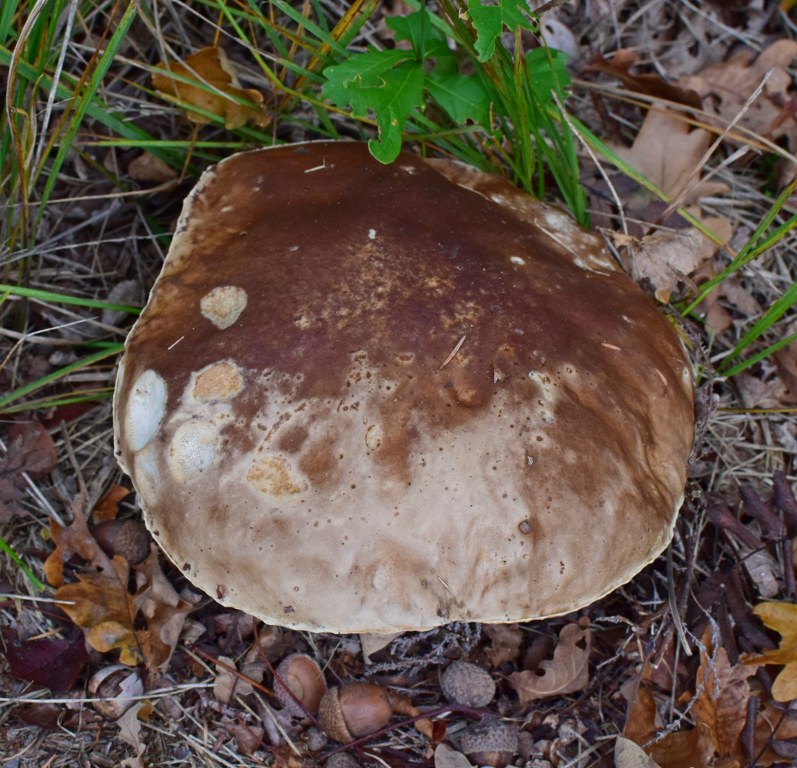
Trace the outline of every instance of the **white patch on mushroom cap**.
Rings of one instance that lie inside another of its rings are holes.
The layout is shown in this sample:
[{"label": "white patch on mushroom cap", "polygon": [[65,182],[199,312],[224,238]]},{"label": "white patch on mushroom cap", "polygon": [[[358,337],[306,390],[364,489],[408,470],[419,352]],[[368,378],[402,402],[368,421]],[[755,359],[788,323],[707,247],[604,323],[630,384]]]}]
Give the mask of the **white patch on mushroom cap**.
[{"label": "white patch on mushroom cap", "polygon": [[149,443],[159,426],[164,415],[167,391],[166,385],[162,377],[153,370],[148,370],[140,375],[131,389],[127,404],[125,416],[125,431],[126,441],[129,449],[135,452],[140,450]]},{"label": "white patch on mushroom cap", "polygon": [[238,287],[229,285],[216,287],[204,296],[200,302],[201,314],[221,330],[227,329],[236,322],[246,307],[248,299],[246,291]]},{"label": "white patch on mushroom cap", "polygon": [[142,505],[147,508],[156,505],[160,489],[160,473],[159,468],[160,454],[155,448],[154,444],[150,444],[135,455],[134,462],[134,468],[137,490],[141,497]]},{"label": "white patch on mushroom cap", "polygon": [[172,439],[168,454],[168,463],[173,477],[179,482],[187,482],[197,478],[214,463],[217,455],[217,433],[215,428],[208,424],[189,420],[177,428]]}]

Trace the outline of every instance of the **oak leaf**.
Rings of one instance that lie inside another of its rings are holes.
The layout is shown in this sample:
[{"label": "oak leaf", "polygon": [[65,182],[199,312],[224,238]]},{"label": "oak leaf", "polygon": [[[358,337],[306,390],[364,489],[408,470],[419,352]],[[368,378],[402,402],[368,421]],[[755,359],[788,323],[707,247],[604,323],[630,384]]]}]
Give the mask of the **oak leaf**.
[{"label": "oak leaf", "polygon": [[552,660],[545,660],[540,663],[539,670],[527,670],[510,674],[507,680],[517,693],[521,704],[526,704],[532,701],[554,695],[562,695],[583,690],[589,684],[589,669],[588,665],[591,643],[591,632],[574,623],[563,626]]},{"label": "oak leaf", "polygon": [[740,738],[747,719],[748,702],[751,694],[748,678],[755,673],[755,667],[742,664],[732,665],[724,648],[718,647],[710,657],[705,651],[701,651],[701,660],[696,677],[696,688],[698,692],[692,706],[692,715],[696,723],[706,726],[714,740],[716,752],[721,757],[730,757],[741,762],[745,759]]},{"label": "oak leaf", "polygon": [[256,90],[242,88],[235,71],[224,50],[218,47],[206,47],[189,56],[182,62],[165,62],[158,65],[160,69],[168,70],[170,74],[154,73],[152,79],[154,87],[163,94],[173,97],[186,106],[186,117],[194,123],[205,124],[212,122],[212,118],[199,112],[190,111],[191,106],[224,119],[225,128],[232,130],[242,127],[251,121],[261,128],[269,125],[270,119],[262,107],[264,99],[263,94]]},{"label": "oak leaf", "polygon": [[709,66],[694,75],[680,79],[679,85],[694,90],[702,97],[704,108],[721,118],[720,128],[735,119],[743,109],[748,100],[767,76],[763,90],[739,119],[739,125],[772,139],[786,138],[792,151],[797,149],[797,128],[787,106],[793,95],[790,90],[792,78],[788,71],[797,53],[797,41],[784,38],[776,41],[757,56],[752,49],[742,50],[727,61]]},{"label": "oak leaf", "polygon": [[[63,610],[75,624],[83,629],[87,643],[94,649],[103,653],[118,650],[120,663],[132,665],[142,662],[151,670],[165,668],[180,636],[187,614],[194,608],[191,603],[180,598],[160,568],[157,551],[153,550],[145,560],[134,567],[132,592],[130,566],[122,556],[111,558],[105,554],[89,530],[78,499],[72,504],[73,522],[68,526],[53,524],[51,531],[56,547],[45,563],[44,570],[49,583],[57,587],[55,598],[64,601]],[[75,555],[89,566],[77,576],[77,583],[64,584],[63,565]]]},{"label": "oak leaf", "polygon": [[749,664],[774,664],[783,665],[783,669],[776,678],[772,686],[772,696],[776,701],[785,702],[797,699],[797,604],[773,602],[764,602],[755,606],[754,612],[766,626],[778,632],[782,638],[779,647],[774,650],[769,650],[757,655],[747,655],[744,661]]}]

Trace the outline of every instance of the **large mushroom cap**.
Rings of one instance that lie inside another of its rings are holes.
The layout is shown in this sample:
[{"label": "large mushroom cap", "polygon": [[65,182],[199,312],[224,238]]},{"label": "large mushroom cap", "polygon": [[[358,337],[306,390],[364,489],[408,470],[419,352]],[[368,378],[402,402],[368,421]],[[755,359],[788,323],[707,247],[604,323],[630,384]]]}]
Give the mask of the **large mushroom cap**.
[{"label": "large mushroom cap", "polygon": [[128,340],[115,397],[117,456],[137,488],[148,525],[163,549],[191,581],[219,600],[273,623],[310,630],[383,632],[427,628],[454,620],[514,621],[560,614],[588,604],[632,577],[667,545],[681,501],[693,431],[692,385],[689,367],[675,330],[641,291],[611,264],[597,239],[574,226],[564,215],[527,197],[502,181],[452,163],[431,164],[406,153],[392,166],[379,165],[358,143],[313,143],[237,154],[205,173],[185,205],[169,255],[146,308]]}]

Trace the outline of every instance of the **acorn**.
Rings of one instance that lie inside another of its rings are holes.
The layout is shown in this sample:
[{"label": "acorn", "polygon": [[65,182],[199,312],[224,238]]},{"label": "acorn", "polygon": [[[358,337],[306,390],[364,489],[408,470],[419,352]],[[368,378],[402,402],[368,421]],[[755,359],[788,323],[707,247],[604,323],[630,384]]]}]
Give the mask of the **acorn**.
[{"label": "acorn", "polygon": [[142,561],[149,555],[151,540],[144,523],[140,520],[128,518],[122,520],[114,519],[101,522],[92,529],[92,534],[104,552],[110,557],[120,555],[132,565],[136,564]]},{"label": "acorn", "polygon": [[295,653],[285,657],[276,668],[274,687],[274,693],[286,712],[297,717],[302,717],[307,713],[314,715],[318,712],[320,702],[327,688],[321,669],[315,660],[304,654]]},{"label": "acorn", "polygon": [[488,672],[478,665],[463,661],[454,661],[445,668],[440,677],[441,690],[449,702],[477,708],[486,706],[492,701],[496,691],[496,684]]},{"label": "acorn", "polygon": [[342,743],[346,743],[378,731],[386,725],[395,713],[413,717],[421,713],[407,697],[377,684],[368,682],[353,682],[340,686],[334,686],[327,691],[322,698],[319,707],[319,723],[330,738]]},{"label": "acorn", "polygon": [[518,731],[514,725],[490,716],[464,730],[460,740],[460,749],[474,765],[487,766],[494,768],[504,768],[512,761],[518,750]]}]

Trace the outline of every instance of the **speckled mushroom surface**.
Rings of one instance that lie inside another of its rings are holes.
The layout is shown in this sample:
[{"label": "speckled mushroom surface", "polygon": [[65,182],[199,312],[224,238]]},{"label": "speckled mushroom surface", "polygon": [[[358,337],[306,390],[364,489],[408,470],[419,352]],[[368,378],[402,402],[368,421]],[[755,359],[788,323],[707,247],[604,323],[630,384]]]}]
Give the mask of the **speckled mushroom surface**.
[{"label": "speckled mushroom surface", "polygon": [[426,628],[454,620],[515,621],[564,613],[588,604],[629,579],[667,546],[682,498],[693,429],[691,370],[675,331],[646,295],[613,266],[597,238],[575,227],[563,213],[534,201],[505,182],[458,165],[402,154],[393,166],[379,165],[362,144],[320,142],[236,154],[206,172],[186,202],[164,268],[126,345],[115,397],[116,445],[120,464],[132,477],[148,525],[165,552],[192,582],[226,605],[238,607],[271,623],[312,630],[384,632]]}]

